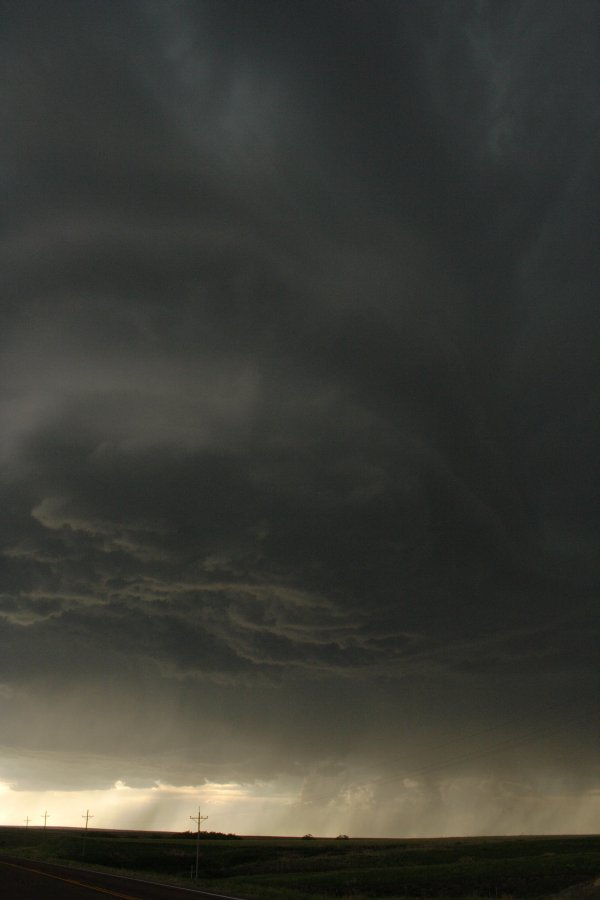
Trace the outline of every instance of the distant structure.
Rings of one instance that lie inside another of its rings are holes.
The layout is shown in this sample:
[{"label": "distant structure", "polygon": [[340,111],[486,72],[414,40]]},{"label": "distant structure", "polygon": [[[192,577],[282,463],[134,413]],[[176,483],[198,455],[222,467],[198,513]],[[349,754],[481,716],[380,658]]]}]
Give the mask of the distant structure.
[{"label": "distant structure", "polygon": [[85,855],[86,843],[88,827],[89,819],[94,817],[89,811],[87,808],[86,813],[81,815],[85,820],[85,828],[83,837],[82,852],[82,857],[86,856]]},{"label": "distant structure", "polygon": [[189,818],[197,823],[197,838],[196,853],[195,874],[195,878],[198,879],[199,857],[199,847],[201,827],[201,822],[209,817],[207,816],[202,816],[200,805],[198,808],[198,816],[190,816]]},{"label": "distant structure", "polygon": [[46,829],[47,823],[47,819],[49,816],[49,815],[46,810],[45,813],[41,815],[41,819],[42,817],[44,820],[44,832]]},{"label": "distant structure", "polygon": [[31,821],[30,817],[27,816],[25,820],[24,820],[26,825],[26,829],[27,829],[30,821]]}]

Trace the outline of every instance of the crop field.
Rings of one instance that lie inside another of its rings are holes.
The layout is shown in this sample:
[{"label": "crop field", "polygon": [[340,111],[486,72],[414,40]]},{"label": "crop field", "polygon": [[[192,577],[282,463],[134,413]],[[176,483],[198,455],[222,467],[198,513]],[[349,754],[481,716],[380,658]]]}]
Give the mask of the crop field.
[{"label": "crop field", "polygon": [[[86,837],[77,829],[6,828],[0,828],[0,853],[140,875],[148,879],[213,890],[225,894],[259,900],[381,900],[417,898],[547,898],[571,888],[570,896],[597,896],[584,887],[600,877],[600,836],[512,837],[421,839],[243,838],[227,839],[203,837],[197,846],[196,836],[159,832],[103,831],[91,828]],[[198,847],[198,880],[194,877]]]}]

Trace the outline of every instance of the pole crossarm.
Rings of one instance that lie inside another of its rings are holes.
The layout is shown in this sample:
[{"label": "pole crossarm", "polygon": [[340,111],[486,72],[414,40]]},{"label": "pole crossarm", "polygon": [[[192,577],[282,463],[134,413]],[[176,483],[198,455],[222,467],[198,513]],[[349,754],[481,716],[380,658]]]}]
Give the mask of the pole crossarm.
[{"label": "pole crossarm", "polygon": [[198,831],[202,830],[201,829],[201,822],[207,819],[208,817],[207,815],[203,816],[200,813],[200,806],[198,809],[198,815],[196,816],[190,816],[189,818],[197,823],[198,827]]}]

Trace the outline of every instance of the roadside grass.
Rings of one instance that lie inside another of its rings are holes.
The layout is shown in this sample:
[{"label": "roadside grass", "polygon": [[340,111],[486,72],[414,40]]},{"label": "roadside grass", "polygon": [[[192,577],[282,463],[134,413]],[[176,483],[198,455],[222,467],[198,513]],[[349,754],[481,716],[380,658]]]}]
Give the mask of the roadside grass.
[{"label": "roadside grass", "polygon": [[[298,898],[322,896],[336,897],[353,895],[372,899],[386,897],[490,897],[507,896],[524,898],[546,897],[573,884],[574,868],[577,872],[576,879],[585,880],[593,878],[599,870],[600,860],[586,864],[582,859],[540,864],[537,860],[514,859],[491,862],[442,864],[434,866],[399,867],[360,869],[347,869],[324,873],[296,874],[293,880]],[[237,878],[228,880],[228,891],[251,897],[266,897],[265,887],[274,888],[274,896],[282,896],[282,889],[289,884],[289,876],[257,876],[252,880]]]},{"label": "roadside grass", "polygon": [[239,840],[200,840],[199,879],[191,879],[195,869],[196,841],[189,836],[155,832],[107,832],[91,828],[86,838],[77,829],[0,828],[0,853],[93,869],[214,891],[255,900],[413,900],[425,898],[454,898],[460,900],[543,898],[600,876],[600,836],[455,838],[430,840],[354,839],[339,841],[334,839],[246,838]]}]

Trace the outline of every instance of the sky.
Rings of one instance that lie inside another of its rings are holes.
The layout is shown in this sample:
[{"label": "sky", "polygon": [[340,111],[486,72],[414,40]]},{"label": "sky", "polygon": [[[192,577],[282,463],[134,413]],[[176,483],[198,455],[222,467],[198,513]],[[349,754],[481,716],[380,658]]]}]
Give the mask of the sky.
[{"label": "sky", "polygon": [[599,6],[591,0],[405,0],[53,0],[2,0],[0,421],[0,823],[77,825],[88,808],[95,827],[187,830],[201,803],[207,829],[245,834],[412,836],[600,831],[599,687],[600,485],[599,283]]}]

